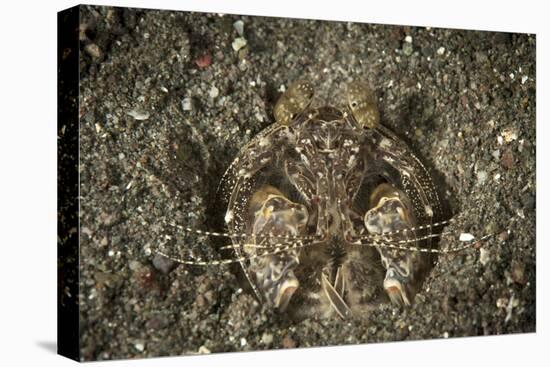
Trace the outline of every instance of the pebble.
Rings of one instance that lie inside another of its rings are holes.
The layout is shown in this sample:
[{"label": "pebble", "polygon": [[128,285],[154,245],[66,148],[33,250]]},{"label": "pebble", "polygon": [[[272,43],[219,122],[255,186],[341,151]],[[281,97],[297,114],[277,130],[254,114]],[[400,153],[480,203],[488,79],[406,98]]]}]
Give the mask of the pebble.
[{"label": "pebble", "polygon": [[203,69],[207,67],[211,64],[212,60],[212,56],[209,54],[205,54],[199,57],[195,60],[195,64],[201,69]]},{"label": "pebble", "polygon": [[521,154],[523,152],[524,140],[525,139],[520,139],[519,142],[518,150]]},{"label": "pebble", "polygon": [[91,300],[97,297],[97,293],[98,293],[96,288],[92,288],[90,291],[90,294],[88,295],[88,299]]},{"label": "pebble", "polygon": [[130,111],[127,114],[134,118],[136,120],[147,120],[149,117],[150,116],[148,112],[138,109],[134,109]]},{"label": "pebble", "polygon": [[[118,218],[116,214],[111,214],[106,212],[102,212],[99,216],[99,219],[102,224],[106,226],[111,226],[116,222],[117,218]],[[118,157],[120,161],[125,159],[125,157],[124,153],[119,153]]]},{"label": "pebble", "polygon": [[88,237],[92,237],[93,232],[87,227],[83,226],[81,229],[81,231],[82,233],[87,235]]},{"label": "pebble", "polygon": [[511,150],[506,150],[503,154],[501,158],[501,164],[506,168],[511,169],[514,165],[514,158],[513,154]]},{"label": "pebble", "polygon": [[200,293],[195,299],[195,303],[197,307],[202,308],[204,308],[206,306],[206,302],[204,298]]},{"label": "pebble", "polygon": [[130,270],[135,271],[141,268],[141,264],[140,262],[136,260],[133,260],[129,262],[129,266]]},{"label": "pebble", "polygon": [[270,345],[273,341],[274,338],[272,334],[268,333],[263,333],[262,337],[261,338],[262,343],[266,345]]},{"label": "pebble", "polygon": [[193,108],[192,98],[188,97],[187,97],[182,100],[182,107],[183,111],[191,111]]},{"label": "pebble", "polygon": [[233,26],[234,28],[238,34],[238,35],[242,37],[244,33],[244,22],[241,20],[239,20],[235,22],[234,21]]},{"label": "pebble", "polygon": [[210,290],[204,293],[204,299],[205,303],[204,304],[205,306],[209,306],[215,303],[216,298],[216,294],[214,291]]},{"label": "pebble", "polygon": [[210,98],[214,99],[214,98],[218,97],[219,93],[219,89],[215,86],[212,86],[212,87],[209,92],[209,94]]},{"label": "pebble", "polygon": [[501,134],[504,139],[505,143],[509,143],[518,139],[518,134],[516,130],[511,128],[507,128],[503,130]]},{"label": "pebble", "polygon": [[152,293],[152,292],[156,293],[160,290],[160,286],[157,281],[157,277],[152,269],[149,265],[141,266],[133,272],[133,277],[136,282],[136,286],[139,291],[145,293]]},{"label": "pebble", "polygon": [[198,295],[196,296],[195,301],[196,304],[199,308],[206,309],[211,307],[217,303],[219,298],[219,293],[215,290],[212,289],[206,290],[205,289],[213,287],[207,280],[206,287],[202,286],[202,285],[197,288]]},{"label": "pebble", "polygon": [[525,268],[525,264],[517,261],[512,263],[512,270],[511,275],[514,282],[522,285],[526,284]]},{"label": "pebble", "polygon": [[152,262],[154,267],[158,270],[164,274],[167,274],[173,270],[178,264],[174,261],[166,257],[159,254],[156,254],[153,259]]},{"label": "pebble", "polygon": [[199,347],[198,352],[198,354],[210,354],[211,352],[208,348],[203,345],[204,346]]},{"label": "pebble", "polygon": [[478,51],[476,52],[475,53],[475,60],[479,63],[484,63],[488,61],[488,57],[486,53]]},{"label": "pebble", "polygon": [[445,51],[445,48],[443,47],[439,47],[437,51],[437,54],[440,55],[444,55]]},{"label": "pebble", "polygon": [[522,195],[521,200],[522,203],[525,209],[525,210],[532,211],[535,209],[536,201],[534,194],[529,193],[525,193],[527,194]]},{"label": "pebble", "polygon": [[522,76],[521,80],[521,84],[525,84],[526,81],[527,83],[528,77],[529,76]]},{"label": "pebble", "polygon": [[487,179],[488,175],[486,171],[478,171],[477,174],[477,178],[479,185],[484,184]]},{"label": "pebble", "polygon": [[84,51],[92,57],[96,61],[102,58],[102,52],[99,46],[93,43],[89,44],[84,47]]},{"label": "pebble", "polygon": [[241,61],[245,62],[248,54],[248,48],[243,48],[238,51],[238,59]]},{"label": "pebble", "polygon": [[490,260],[490,251],[484,248],[482,248],[481,247],[480,252],[479,260],[482,265],[486,265]]},{"label": "pebble", "polygon": [[498,236],[498,241],[501,242],[505,241],[509,238],[509,234],[508,231],[505,231],[501,232]]},{"label": "pebble", "polygon": [[155,315],[150,319],[146,322],[146,326],[147,330],[161,330],[170,326],[173,322],[168,318],[163,315],[159,314]]},{"label": "pebble", "polygon": [[145,346],[143,342],[141,341],[139,341],[135,343],[134,346],[139,352],[143,352],[145,348]]},{"label": "pebble", "polygon": [[242,48],[246,46],[247,42],[245,38],[241,37],[237,38],[232,42],[232,47],[236,52],[240,50]]},{"label": "pebble", "polygon": [[295,348],[296,346],[296,342],[288,335],[283,338],[282,343],[283,347],[288,349],[291,348]]},{"label": "pebble", "polygon": [[505,323],[509,322],[512,316],[513,308],[518,306],[519,304],[519,300],[515,299],[515,297],[513,293],[510,299],[506,308],[507,314],[505,319]]},{"label": "pebble", "polygon": [[405,42],[402,47],[403,53],[404,55],[409,56],[413,53],[413,48],[412,43],[406,42]]},{"label": "pebble", "polygon": [[468,233],[461,233],[459,237],[459,241],[464,242],[472,241],[474,238],[474,236],[472,234]]}]

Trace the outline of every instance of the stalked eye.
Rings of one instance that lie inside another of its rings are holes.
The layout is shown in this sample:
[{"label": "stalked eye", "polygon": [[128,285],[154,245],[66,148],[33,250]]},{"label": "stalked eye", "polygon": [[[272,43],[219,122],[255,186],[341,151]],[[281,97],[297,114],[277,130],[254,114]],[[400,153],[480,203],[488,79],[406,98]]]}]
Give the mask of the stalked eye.
[{"label": "stalked eye", "polygon": [[365,83],[353,82],[348,86],[347,93],[347,97],[348,105],[354,118],[359,125],[365,128],[371,129],[376,127],[379,123],[379,112],[376,103],[375,96]]},{"label": "stalked eye", "polygon": [[298,81],[292,84],[291,84],[287,91],[280,97],[275,106],[274,113],[275,120],[280,124],[284,125],[288,125],[306,109],[313,98],[314,92],[313,87],[309,83],[302,81]]}]

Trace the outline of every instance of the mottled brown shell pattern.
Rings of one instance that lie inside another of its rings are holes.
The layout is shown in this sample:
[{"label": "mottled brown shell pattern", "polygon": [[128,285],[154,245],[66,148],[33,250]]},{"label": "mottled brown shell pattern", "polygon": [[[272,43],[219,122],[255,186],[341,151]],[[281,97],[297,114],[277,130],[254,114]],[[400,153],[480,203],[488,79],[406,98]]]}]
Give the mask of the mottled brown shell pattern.
[{"label": "mottled brown shell pattern", "polygon": [[[235,257],[244,259],[241,263],[242,269],[258,298],[270,306],[278,308],[298,317],[338,315],[344,317],[365,312],[374,305],[386,299],[385,292],[396,304],[410,304],[422,272],[428,263],[427,253],[372,246],[385,242],[372,236],[385,234],[391,242],[399,241],[402,247],[430,249],[433,218],[441,218],[439,199],[428,172],[408,147],[389,130],[380,125],[374,94],[365,84],[353,83],[349,85],[345,107],[310,107],[314,89],[307,83],[299,81],[290,86],[277,102],[274,112],[276,122],[250,142],[235,159],[223,180],[228,203],[225,219],[230,234],[246,233],[249,238],[233,238]],[[423,229],[404,235],[391,233],[409,229],[425,225]],[[380,198],[370,196],[381,187],[387,188]],[[385,226],[370,217],[390,221]],[[387,201],[392,196],[392,205]]]}]

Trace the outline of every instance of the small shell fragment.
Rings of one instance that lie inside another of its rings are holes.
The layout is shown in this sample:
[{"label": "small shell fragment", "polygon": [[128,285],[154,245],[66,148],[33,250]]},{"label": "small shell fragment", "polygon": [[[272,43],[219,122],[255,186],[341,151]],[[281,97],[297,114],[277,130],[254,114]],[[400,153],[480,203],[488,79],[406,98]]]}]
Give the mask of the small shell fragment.
[{"label": "small shell fragment", "polygon": [[516,130],[511,128],[507,128],[503,130],[501,134],[504,139],[505,143],[509,143],[518,139],[518,134]]},{"label": "small shell fragment", "polygon": [[459,241],[463,242],[467,242],[471,241],[475,238],[472,234],[468,233],[461,233],[459,239]]},{"label": "small shell fragment", "polygon": [[198,354],[210,354],[211,352],[208,348],[203,345],[204,346],[200,346],[198,350]]},{"label": "small shell fragment", "polygon": [[232,48],[235,50],[233,51],[238,51],[242,48],[246,46],[247,42],[245,38],[241,37],[237,38],[232,42]]},{"label": "small shell fragment", "polygon": [[241,20],[237,20],[237,21],[233,23],[233,26],[238,35],[242,37],[244,32],[244,22]]},{"label": "small shell fragment", "polygon": [[193,105],[192,100],[190,97],[187,97],[182,100],[182,107],[183,111],[190,111],[193,109]]},{"label": "small shell fragment", "polygon": [[130,111],[127,114],[134,118],[136,120],[147,120],[149,117],[150,116],[148,112],[138,109],[134,109]]},{"label": "small shell fragment", "polygon": [[137,351],[142,352],[144,351],[145,347],[144,343],[140,341],[139,341],[135,343],[134,346]]},{"label": "small shell fragment", "polygon": [[209,92],[209,97],[213,99],[215,99],[219,94],[219,90],[216,86],[212,86]]},{"label": "small shell fragment", "polygon": [[528,77],[529,76],[522,76],[521,80],[521,84],[525,84],[526,81],[527,83]]},{"label": "small shell fragment", "polygon": [[489,250],[487,250],[481,247],[480,252],[479,260],[482,265],[486,265],[490,260],[490,254]]}]

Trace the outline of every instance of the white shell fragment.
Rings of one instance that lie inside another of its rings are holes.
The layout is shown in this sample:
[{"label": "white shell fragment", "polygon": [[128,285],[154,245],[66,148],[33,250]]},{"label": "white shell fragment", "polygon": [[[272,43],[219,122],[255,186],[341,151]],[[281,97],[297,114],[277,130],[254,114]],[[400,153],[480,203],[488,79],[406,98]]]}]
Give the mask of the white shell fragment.
[{"label": "white shell fragment", "polygon": [[137,351],[142,352],[144,351],[145,347],[144,343],[140,341],[139,341],[135,343],[134,346]]},{"label": "white shell fragment", "polygon": [[134,118],[136,120],[147,120],[149,117],[150,116],[148,112],[138,109],[134,109],[130,111],[127,114]]},{"label": "white shell fragment", "polygon": [[208,348],[203,345],[204,346],[199,347],[198,352],[198,354],[210,354],[211,352]]},{"label": "white shell fragment", "polygon": [[479,260],[482,265],[486,265],[490,260],[490,255],[489,251],[481,247],[480,252]]},{"label": "white shell fragment", "polygon": [[238,34],[238,35],[242,37],[244,32],[244,22],[241,20],[237,20],[237,21],[233,23],[233,26],[236,31]]},{"label": "white shell fragment", "polygon": [[475,238],[472,234],[468,233],[461,233],[459,239],[459,241],[464,242],[466,242],[474,240]]},{"label": "white shell fragment", "polygon": [[515,129],[507,128],[502,131],[501,135],[506,143],[509,143],[518,139],[518,134],[516,130]]},{"label": "white shell fragment", "polygon": [[232,42],[232,48],[235,50],[233,51],[238,51],[242,48],[246,46],[247,42],[245,38],[241,37],[237,38]]},{"label": "white shell fragment", "polygon": [[190,111],[193,109],[192,100],[190,97],[187,97],[182,100],[182,109],[185,111]]},{"label": "white shell fragment", "polygon": [[217,97],[218,97],[219,93],[219,89],[215,86],[212,86],[209,92],[209,97],[213,99]]}]

